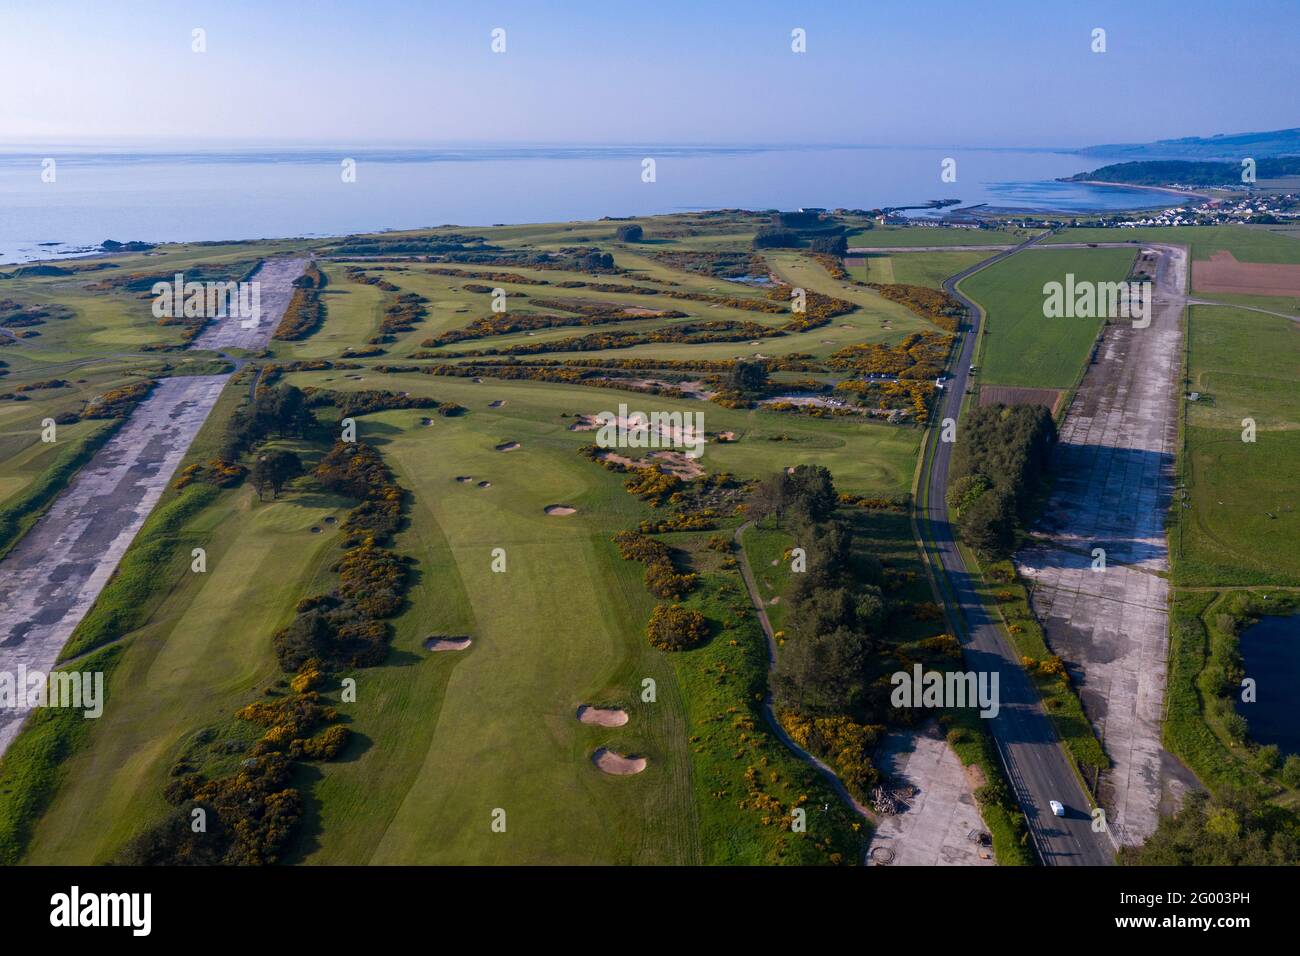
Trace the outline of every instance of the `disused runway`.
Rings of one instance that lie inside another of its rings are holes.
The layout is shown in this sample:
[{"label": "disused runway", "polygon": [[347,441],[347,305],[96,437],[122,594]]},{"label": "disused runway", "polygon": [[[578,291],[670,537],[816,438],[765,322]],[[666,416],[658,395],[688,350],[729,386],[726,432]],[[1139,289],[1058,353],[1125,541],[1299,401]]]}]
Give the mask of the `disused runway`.
[{"label": "disused runway", "polygon": [[[229,375],[175,377],[163,380],[78,475],[0,565],[0,671],[17,674],[20,668],[48,673],[74,629],[90,609],[171,478],[230,377]],[[238,318],[219,319],[197,340],[208,348],[218,335],[221,347],[265,348],[292,294],[292,282],[302,271],[306,260],[269,260],[254,278],[262,283],[262,317],[259,326],[245,329]],[[26,708],[0,708],[0,755],[19,732]]]},{"label": "disused runway", "polygon": [[956,754],[941,735],[931,732],[909,731],[890,734],[883,744],[879,758],[880,768],[894,787],[904,783],[917,789],[903,813],[882,816],[872,838],[868,857],[873,862],[907,866],[960,865],[994,865],[992,848],[980,845],[977,838],[986,831],[973,795],[972,782]]},{"label": "disused runway", "polygon": [[1032,582],[1032,602],[1052,650],[1066,661],[1088,714],[1113,765],[1100,781],[1099,794],[1113,836],[1122,844],[1140,843],[1155,830],[1172,759],[1161,746],[1167,655],[1168,580],[1158,573],[1169,570],[1164,521],[1171,497],[1180,390],[1181,314],[1185,301],[1187,254],[1182,247],[1159,246],[1151,324],[1142,329],[1124,319],[1107,326],[1095,365],[1090,366],[1070,406],[1055,454],[1053,491],[1032,543],[1015,556],[1021,573]]}]

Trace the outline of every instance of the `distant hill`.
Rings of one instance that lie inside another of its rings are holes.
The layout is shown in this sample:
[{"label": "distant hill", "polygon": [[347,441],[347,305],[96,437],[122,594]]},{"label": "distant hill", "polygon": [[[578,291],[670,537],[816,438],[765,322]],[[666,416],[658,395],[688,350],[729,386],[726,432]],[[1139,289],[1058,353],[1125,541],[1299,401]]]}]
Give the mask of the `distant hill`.
[{"label": "distant hill", "polygon": [[[1160,186],[1175,184],[1185,186],[1214,186],[1225,185],[1240,186],[1242,170],[1240,162],[1222,162],[1179,160],[1158,160],[1154,161],[1137,161],[1108,165],[1091,171],[1078,174],[1063,181],[1097,181],[1137,185]],[[1261,180],[1300,175],[1300,157],[1262,158],[1257,160],[1256,175]]]},{"label": "distant hill", "polygon": [[1300,127],[1273,131],[1172,139],[1142,144],[1115,144],[1092,146],[1079,150],[1079,154],[1144,160],[1171,159],[1239,161],[1246,157],[1300,156]]}]

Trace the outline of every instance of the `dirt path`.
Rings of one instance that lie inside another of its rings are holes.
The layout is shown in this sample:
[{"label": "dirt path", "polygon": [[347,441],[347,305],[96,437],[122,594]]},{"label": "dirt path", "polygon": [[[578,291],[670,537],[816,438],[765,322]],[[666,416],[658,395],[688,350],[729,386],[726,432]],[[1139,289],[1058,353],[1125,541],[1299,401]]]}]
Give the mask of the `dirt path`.
[{"label": "dirt path", "polygon": [[[161,495],[230,378],[230,373],[212,376],[187,376],[163,379],[76,477],[0,564],[0,671],[17,673],[20,667],[48,673],[73,631],[92,606]],[[238,319],[222,319],[216,331],[227,347],[259,349],[266,345],[292,294],[292,284],[307,260],[270,260],[257,275],[262,280],[262,320],[258,328],[240,329]],[[27,712],[26,708],[0,709],[0,755],[13,741]],[[212,348],[201,343],[207,331],[193,347]]]}]

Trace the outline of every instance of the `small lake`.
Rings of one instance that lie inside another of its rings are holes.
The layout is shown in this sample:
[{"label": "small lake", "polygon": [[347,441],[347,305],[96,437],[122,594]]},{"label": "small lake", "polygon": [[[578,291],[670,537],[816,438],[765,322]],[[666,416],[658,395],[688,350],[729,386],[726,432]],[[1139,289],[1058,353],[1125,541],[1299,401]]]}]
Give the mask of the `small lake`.
[{"label": "small lake", "polygon": [[1239,645],[1247,676],[1256,679],[1257,701],[1249,704],[1238,702],[1237,709],[1248,722],[1250,737],[1262,744],[1276,744],[1283,754],[1300,753],[1300,708],[1295,706],[1300,690],[1300,614],[1284,616],[1266,616],[1240,633]]}]

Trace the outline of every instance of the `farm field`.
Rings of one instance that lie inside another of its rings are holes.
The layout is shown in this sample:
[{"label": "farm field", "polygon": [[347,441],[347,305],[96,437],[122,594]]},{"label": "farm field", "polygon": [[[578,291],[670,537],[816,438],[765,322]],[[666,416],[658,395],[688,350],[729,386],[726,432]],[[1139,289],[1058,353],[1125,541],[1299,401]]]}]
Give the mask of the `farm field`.
[{"label": "farm field", "polygon": [[[1182,510],[1173,535],[1175,582],[1184,585],[1217,586],[1256,584],[1300,584],[1300,500],[1295,500],[1295,475],[1300,472],[1300,398],[1294,385],[1300,377],[1300,328],[1291,320],[1221,307],[1192,306],[1189,321],[1189,389],[1202,393],[1199,401],[1188,404],[1185,455],[1191,508]],[[1242,441],[1243,419],[1254,419],[1256,434],[1254,443]]]},{"label": "farm field", "polygon": [[1043,286],[1049,282],[1065,283],[1066,275],[1073,273],[1076,282],[1122,281],[1128,273],[1136,253],[1123,249],[1047,250],[1036,249],[1016,254],[963,280],[961,289],[984,308],[987,318],[981,333],[981,343],[977,361],[980,382],[994,385],[1057,389],[1069,388],[1082,370],[1104,321],[1100,318],[1045,318]]},{"label": "farm field", "polygon": [[[1300,239],[1262,227],[1225,225],[1197,227],[1142,227],[1119,229],[1085,227],[1062,230],[1043,240],[1043,244],[1091,242],[1130,242],[1136,244],[1147,242],[1160,242],[1188,245],[1193,262],[1207,260],[1217,251],[1229,251],[1241,262],[1282,263],[1300,263]],[[1195,291],[1195,270],[1193,266],[1193,291]]]}]

